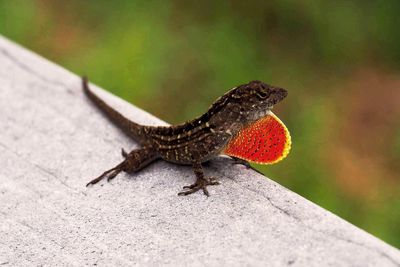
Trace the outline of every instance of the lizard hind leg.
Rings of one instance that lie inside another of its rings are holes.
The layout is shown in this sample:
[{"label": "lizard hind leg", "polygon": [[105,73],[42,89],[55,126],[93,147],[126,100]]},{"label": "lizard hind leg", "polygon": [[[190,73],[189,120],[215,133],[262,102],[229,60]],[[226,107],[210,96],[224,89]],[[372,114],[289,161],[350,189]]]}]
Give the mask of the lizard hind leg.
[{"label": "lizard hind leg", "polygon": [[196,182],[193,184],[188,186],[184,186],[183,188],[184,190],[178,193],[179,196],[183,196],[191,194],[196,192],[202,189],[203,192],[208,198],[209,194],[207,187],[209,185],[219,185],[220,183],[214,177],[210,177],[206,178],[204,175],[204,172],[201,163],[195,163],[192,165],[193,169],[196,176]]},{"label": "lizard hind leg", "polygon": [[125,158],[127,158],[129,154],[123,149],[125,148],[122,148],[121,151],[121,155]]},{"label": "lizard hind leg", "polygon": [[120,172],[133,172],[138,171],[146,166],[158,158],[153,149],[149,148],[143,148],[132,150],[129,154],[124,151],[122,153],[125,158],[126,159],[115,167],[111,169],[106,171],[98,177],[90,181],[86,186],[97,183],[103,179],[107,177],[107,181],[109,181],[116,177]]}]

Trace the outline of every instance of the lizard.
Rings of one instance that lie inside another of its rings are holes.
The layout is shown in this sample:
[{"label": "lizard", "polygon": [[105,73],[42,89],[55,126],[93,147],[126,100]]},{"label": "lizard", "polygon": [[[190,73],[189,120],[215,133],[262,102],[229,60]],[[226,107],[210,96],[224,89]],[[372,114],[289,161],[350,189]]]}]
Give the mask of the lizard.
[{"label": "lizard", "polygon": [[190,121],[175,126],[149,126],[141,125],[130,120],[110,106],[95,94],[89,87],[87,77],[82,77],[82,88],[87,97],[114,123],[129,136],[133,138],[141,147],[128,153],[122,148],[123,161],[89,182],[86,186],[95,184],[105,178],[109,181],[116,177],[120,172],[134,173],[140,170],[156,160],[160,159],[177,164],[191,165],[196,178],[195,183],[184,187],[178,195],[188,195],[201,190],[209,197],[207,186],[220,184],[215,177],[205,177],[202,164],[221,154],[227,155],[248,164],[248,161],[264,164],[276,163],[286,157],[291,147],[291,138],[289,132],[283,123],[271,110],[275,104],[279,102],[287,96],[287,90],[279,87],[272,86],[257,80],[235,87],[217,99],[209,108],[207,112]]}]

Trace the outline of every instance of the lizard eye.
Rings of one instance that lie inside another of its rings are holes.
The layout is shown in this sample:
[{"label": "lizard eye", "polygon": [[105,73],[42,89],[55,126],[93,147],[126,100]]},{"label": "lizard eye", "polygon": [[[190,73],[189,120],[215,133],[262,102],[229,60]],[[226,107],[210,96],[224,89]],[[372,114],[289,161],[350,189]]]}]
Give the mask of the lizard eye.
[{"label": "lizard eye", "polygon": [[257,91],[256,93],[259,98],[261,99],[265,99],[270,95],[265,92],[261,91]]}]

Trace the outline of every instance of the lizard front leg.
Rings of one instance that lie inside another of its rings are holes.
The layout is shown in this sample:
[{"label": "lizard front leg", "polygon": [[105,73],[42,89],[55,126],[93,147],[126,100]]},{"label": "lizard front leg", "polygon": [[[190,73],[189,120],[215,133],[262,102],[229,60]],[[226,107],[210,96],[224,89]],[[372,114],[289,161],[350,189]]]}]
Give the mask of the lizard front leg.
[{"label": "lizard front leg", "polygon": [[201,163],[196,162],[192,164],[193,170],[196,176],[196,181],[193,185],[185,186],[182,188],[185,190],[177,194],[180,196],[188,195],[196,192],[201,189],[202,189],[204,194],[209,197],[209,193],[206,187],[209,185],[219,185],[220,183],[214,177],[210,177],[206,178],[204,175],[204,172]]},{"label": "lizard front leg", "polygon": [[251,166],[249,162],[243,159],[238,158],[233,156],[229,156],[231,157],[233,161],[232,160],[232,164],[236,165],[237,164],[244,165],[247,169],[251,169],[256,172],[262,175],[265,175],[259,171],[252,166]]},{"label": "lizard front leg", "polygon": [[128,155],[124,150],[125,153],[123,153],[125,160],[123,161],[115,167],[111,169],[106,171],[98,177],[90,181],[86,186],[97,183],[106,177],[108,182],[109,181],[116,177],[121,171],[128,172],[134,172],[138,171],[157,159],[157,155],[155,154],[153,149],[149,148],[143,148],[139,149],[132,150]]}]

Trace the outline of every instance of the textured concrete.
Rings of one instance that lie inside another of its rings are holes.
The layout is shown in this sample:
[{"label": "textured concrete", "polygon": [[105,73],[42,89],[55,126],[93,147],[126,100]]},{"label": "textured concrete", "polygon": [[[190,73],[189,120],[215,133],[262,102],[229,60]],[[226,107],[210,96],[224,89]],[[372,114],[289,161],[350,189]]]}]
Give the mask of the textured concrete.
[{"label": "textured concrete", "polygon": [[[177,191],[195,179],[190,168],[159,161],[136,175],[122,174],[110,183],[87,188],[84,183],[121,160],[120,148],[132,149],[136,145],[108,122],[82,94],[77,76],[0,37],[0,266],[30,266],[47,265],[51,266],[116,265],[136,265],[282,266],[400,266],[400,252],[396,249],[274,182],[240,165],[232,166],[227,158],[222,157],[210,163],[206,170],[209,174],[220,177],[222,185],[210,188],[211,198],[199,193],[186,197],[177,197]],[[93,86],[107,101],[135,121],[154,125],[162,122],[137,108]]]}]

